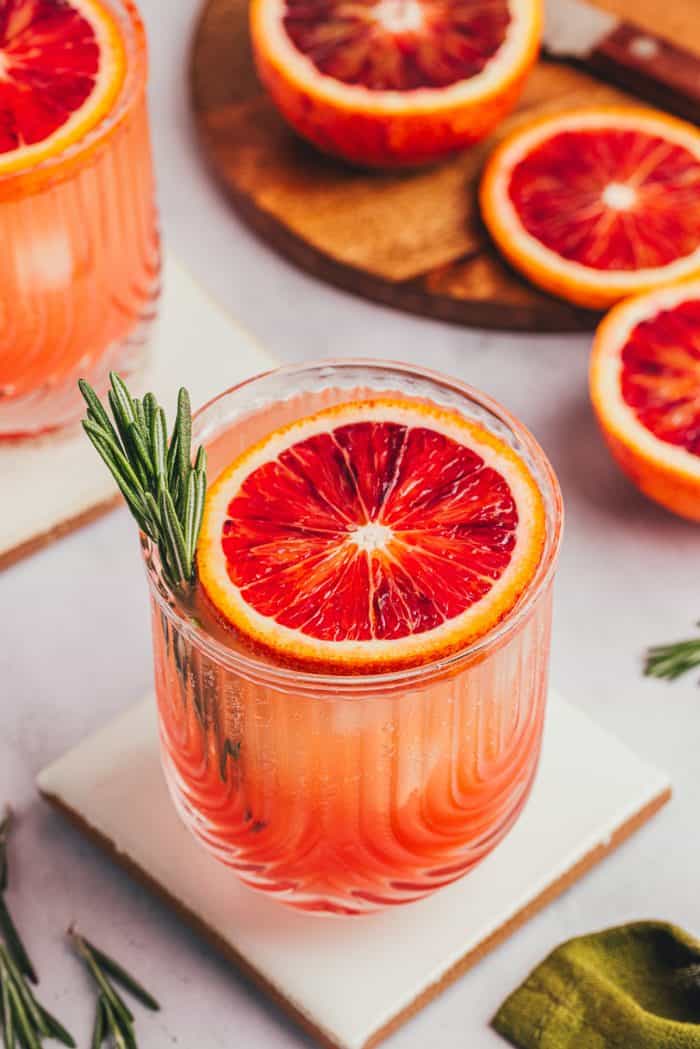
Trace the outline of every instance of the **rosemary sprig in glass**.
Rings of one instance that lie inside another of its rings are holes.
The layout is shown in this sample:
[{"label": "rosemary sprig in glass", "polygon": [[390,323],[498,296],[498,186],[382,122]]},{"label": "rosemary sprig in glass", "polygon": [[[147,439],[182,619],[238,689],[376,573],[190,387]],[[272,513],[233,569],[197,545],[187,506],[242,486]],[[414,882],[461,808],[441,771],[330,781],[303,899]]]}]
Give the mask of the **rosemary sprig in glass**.
[{"label": "rosemary sprig in glass", "polygon": [[9,808],[0,824],[0,930],[4,942],[0,942],[0,1022],[5,1049],[40,1049],[45,1039],[55,1040],[75,1049],[76,1044],[69,1032],[36,999],[29,982],[38,983],[36,973],[9,912],[4,897],[9,881],[9,868],[7,852],[8,837],[12,826],[12,814]]},{"label": "rosemary sprig in glass", "polygon": [[118,963],[77,932],[74,926],[68,932],[77,952],[83,960],[98,989],[98,998],[90,1049],[99,1049],[107,1042],[118,1049],[138,1049],[134,1029],[134,1016],[115,985],[119,985],[150,1010],[158,1011],[160,1007],[158,1002],[139,982]]},{"label": "rosemary sprig in glass", "polygon": [[676,679],[693,669],[700,666],[700,638],[696,638],[674,643],[654,646],[647,651],[645,666],[645,675],[672,681]]},{"label": "rosemary sprig in glass", "polygon": [[87,415],[83,422],[84,430],[112,474],[141,530],[158,546],[164,574],[169,584],[175,588],[187,588],[194,581],[196,544],[200,531],[206,491],[206,453],[203,447],[198,448],[193,465],[191,445],[192,425],[190,399],[186,388],[179,391],[176,422],[168,442],[166,414],[153,393],[147,393],[142,400],[132,397],[122,379],[111,372],[108,400],[113,422],[92,387],[84,380],[80,380],[79,387],[87,405]]}]

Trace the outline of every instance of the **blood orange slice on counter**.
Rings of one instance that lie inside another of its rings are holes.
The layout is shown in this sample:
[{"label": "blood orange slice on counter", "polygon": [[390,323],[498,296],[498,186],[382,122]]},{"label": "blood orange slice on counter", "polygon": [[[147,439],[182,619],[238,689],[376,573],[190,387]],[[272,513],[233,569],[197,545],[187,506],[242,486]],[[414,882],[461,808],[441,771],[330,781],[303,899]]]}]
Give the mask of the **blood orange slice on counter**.
[{"label": "blood orange slice on counter", "polygon": [[623,470],[644,493],[677,514],[700,521],[700,280],[654,290],[617,306],[602,322],[596,336],[591,360],[590,387],[594,408],[611,451]]},{"label": "blood orange slice on counter", "polygon": [[538,54],[542,0],[252,0],[251,31],[258,70],[275,103],[291,125],[319,148],[358,164],[374,166],[414,165],[433,161],[486,135],[514,104],[525,76]]},{"label": "blood orange slice on counter", "polygon": [[0,7],[0,175],[29,167],[59,153],[80,139],[109,112],[123,83],[125,72],[125,54],[121,33],[112,14],[95,0],[6,0]]},{"label": "blood orange slice on counter", "polygon": [[340,405],[280,429],[247,452],[220,476],[208,493],[198,551],[198,568],[203,589],[219,614],[240,633],[285,660],[350,672],[394,669],[435,660],[465,646],[497,624],[515,604],[532,577],[541,558],[545,529],[542,499],[527,466],[505,442],[456,413],[408,401],[377,400]]},{"label": "blood orange slice on counter", "polygon": [[700,130],[656,111],[631,107],[597,107],[559,113],[520,128],[497,148],[489,161],[480,187],[483,217],[498,246],[511,263],[537,285],[573,303],[602,310],[620,299],[700,272]]}]

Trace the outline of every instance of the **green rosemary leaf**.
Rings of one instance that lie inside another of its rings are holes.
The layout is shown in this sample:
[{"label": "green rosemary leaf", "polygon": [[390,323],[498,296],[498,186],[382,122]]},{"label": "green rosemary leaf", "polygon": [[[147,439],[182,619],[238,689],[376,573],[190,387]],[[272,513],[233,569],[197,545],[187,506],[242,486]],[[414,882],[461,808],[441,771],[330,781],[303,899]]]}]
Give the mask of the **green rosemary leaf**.
[{"label": "green rosemary leaf", "polygon": [[[4,897],[0,895],[0,927],[6,943],[9,954],[16,962],[22,973],[35,984],[38,982],[35,970],[30,959],[8,909]],[[0,946],[0,952],[4,949]]]},{"label": "green rosemary leaf", "polygon": [[88,407],[88,415],[92,417],[93,421],[104,428],[116,440],[117,436],[110,420],[98,397],[92,388],[84,379],[80,379],[78,385],[81,393]]},{"label": "green rosemary leaf", "polygon": [[98,451],[109,467],[113,468],[112,472],[117,471],[124,484],[137,493],[141,487],[141,483],[131,464],[121,449],[112,444],[108,444],[101,435],[94,432],[94,428],[90,426],[89,421],[83,420],[83,427]]},{"label": "green rosemary leaf", "polygon": [[149,432],[146,427],[145,413],[142,401],[137,398],[132,398],[136,423],[138,427],[140,434],[144,441],[148,441],[149,437]]},{"label": "green rosemary leaf", "polygon": [[0,981],[3,1021],[3,1037],[6,1049],[15,1049],[16,1041],[14,1027],[14,1014],[13,1005],[9,991],[9,977],[4,968],[0,973]]},{"label": "green rosemary leaf", "polygon": [[41,1006],[39,1006],[45,1026],[48,1030],[48,1037],[52,1038],[60,1042],[71,1049],[76,1049],[76,1043],[72,1036],[54,1016]]},{"label": "green rosemary leaf", "polygon": [[42,1015],[40,1007],[7,949],[0,944],[0,957],[1,963],[9,974],[10,979],[22,1001],[29,1019],[37,1034],[48,1037],[49,1032]]},{"label": "green rosemary leaf", "polygon": [[105,998],[103,1005],[105,1015],[107,1030],[115,1046],[119,1049],[131,1049],[123,1033],[123,1028],[119,1023],[116,1015],[108,999]]},{"label": "green rosemary leaf", "polygon": [[103,995],[100,995],[97,1002],[94,1025],[92,1034],[91,1045],[91,1049],[101,1049],[106,1035],[106,1020]]},{"label": "green rosemary leaf", "polygon": [[187,478],[191,468],[191,438],[192,434],[191,417],[191,406],[188,392],[183,386],[179,391],[175,432],[177,436],[177,452],[179,468],[181,493],[184,499]]},{"label": "green rosemary leaf", "polygon": [[195,501],[194,522],[192,546],[192,553],[193,565],[195,559],[197,539],[201,530],[206,494],[206,473],[202,470],[195,470]]},{"label": "green rosemary leaf", "polygon": [[147,393],[144,398],[143,402],[144,408],[144,421],[146,429],[144,435],[147,441],[151,441],[151,424],[153,421],[153,416],[158,405],[154,393]]},{"label": "green rosemary leaf", "polygon": [[675,680],[690,671],[700,666],[700,637],[670,644],[653,646],[648,650],[645,665],[645,675],[671,681]]},{"label": "green rosemary leaf", "polygon": [[[100,443],[99,439],[88,431],[88,436],[110,471],[118,487],[128,504],[141,529],[151,538],[155,540],[157,536],[150,525],[144,509],[137,496],[122,476],[118,468],[114,463],[109,453]],[[85,420],[82,425],[85,426]]]},{"label": "green rosemary leaf", "polygon": [[14,1025],[17,1034],[27,1049],[41,1049],[41,1044],[36,1031],[26,1011],[18,991],[13,982],[6,974],[4,969],[2,979],[6,981],[8,994],[11,1003],[10,1007],[13,1013]]},{"label": "green rosemary leaf", "polygon": [[168,451],[167,463],[168,485],[172,494],[177,491],[179,484],[179,462],[178,449],[179,437],[176,429],[171,439]]},{"label": "green rosemary leaf", "polygon": [[184,388],[179,391],[176,423],[168,444],[166,415],[151,392],[141,400],[132,398],[120,377],[112,373],[108,400],[114,420],[114,426],[93,390],[83,381],[80,386],[89,409],[83,423],[86,434],[114,478],[140,528],[158,546],[164,579],[174,587],[192,584],[195,568],[195,552],[201,526],[206,487],[206,454],[202,448],[197,450],[194,469],[191,464],[192,423],[189,395]]},{"label": "green rosemary leaf", "polygon": [[159,504],[164,535],[167,539],[168,552],[172,563],[181,579],[189,580],[191,572],[191,563],[188,558],[183,533],[170,492],[163,485],[159,494]]},{"label": "green rosemary leaf", "polygon": [[197,487],[197,480],[195,471],[191,470],[188,476],[184,502],[184,540],[187,559],[191,565],[194,558],[196,539]]},{"label": "green rosemary leaf", "polygon": [[106,977],[97,962],[90,948],[84,938],[73,930],[70,934],[78,952],[86,963],[93,977],[112,1012],[128,1023],[133,1022],[133,1015],[121,996]]},{"label": "green rosemary leaf", "polygon": [[118,434],[124,448],[128,448],[127,431],[127,426],[132,420],[126,417],[122,414],[121,407],[117,398],[111,389],[108,393],[108,400],[116,426]]},{"label": "green rosemary leaf", "polygon": [[151,447],[155,478],[159,482],[164,481],[167,475],[167,428],[165,414],[162,408],[157,407],[151,423]]},{"label": "green rosemary leaf", "polygon": [[149,450],[136,423],[130,423],[127,428],[129,448],[134,451],[137,463],[141,466],[142,474],[141,479],[144,489],[147,489],[151,478],[154,474],[153,465]]},{"label": "green rosemary leaf", "polygon": [[105,972],[119,983],[144,1005],[153,1011],[158,1011],[160,1006],[156,999],[129,973],[117,962],[89,941],[85,940],[94,957]]},{"label": "green rosemary leaf", "polygon": [[96,423],[92,418],[83,420],[83,428],[89,435],[95,437],[114,453],[118,456],[123,454],[123,449],[116,434],[113,431],[109,432],[100,424]]},{"label": "green rosemary leaf", "polygon": [[144,498],[145,505],[149,516],[154,522],[158,534],[161,532],[162,528],[160,509],[158,503],[151,492],[146,492]]},{"label": "green rosemary leaf", "polygon": [[[125,384],[119,375],[114,372],[110,372],[110,380],[112,397],[110,400],[114,402],[112,406],[116,421],[122,420],[125,426],[130,422],[137,422],[137,417],[134,402]],[[116,410],[114,406],[116,403]]]}]

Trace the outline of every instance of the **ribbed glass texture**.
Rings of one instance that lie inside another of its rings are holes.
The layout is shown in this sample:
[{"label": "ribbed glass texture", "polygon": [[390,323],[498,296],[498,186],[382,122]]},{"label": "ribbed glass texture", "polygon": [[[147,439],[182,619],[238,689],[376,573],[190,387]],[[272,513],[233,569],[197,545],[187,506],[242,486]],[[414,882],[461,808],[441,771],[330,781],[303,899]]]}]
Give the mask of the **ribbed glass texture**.
[{"label": "ribbed glass texture", "polygon": [[0,178],[0,242],[4,245],[0,262],[0,437],[34,433],[64,424],[79,416],[81,402],[75,385],[81,375],[102,391],[111,368],[128,377],[143,364],[159,293],[160,253],[146,98],[146,48],[143,28],[132,4],[113,1],[109,5],[123,29],[128,65],[125,86],[112,111],[86,138],[64,153],[31,170]]},{"label": "ribbed glass texture", "polygon": [[[558,488],[543,454],[525,431],[512,431],[505,413],[492,420],[501,437],[508,430],[540,482],[548,516],[548,544],[536,579],[511,615],[491,635],[445,662],[393,674],[341,677],[293,671],[226,645],[178,606],[160,583],[152,551],[145,547],[151,585],[156,688],[165,774],[178,811],[198,839],[245,882],[301,909],[334,914],[357,914],[416,899],[466,873],[497,844],[513,824],[527,799],[537,767],[545,709],[550,640],[552,578],[562,522]],[[232,393],[254,409],[237,424],[220,399],[204,411],[215,474],[237,443],[254,438],[274,418],[366,394],[372,389],[427,393],[390,366],[345,390],[335,374],[331,385],[295,392],[302,369],[288,369]],[[454,405],[460,389],[453,383],[442,398],[436,383],[431,400]],[[284,400],[265,404],[265,383],[288,391]],[[473,401],[472,417],[485,418],[483,403]],[[338,365],[341,372],[366,366]]]}]

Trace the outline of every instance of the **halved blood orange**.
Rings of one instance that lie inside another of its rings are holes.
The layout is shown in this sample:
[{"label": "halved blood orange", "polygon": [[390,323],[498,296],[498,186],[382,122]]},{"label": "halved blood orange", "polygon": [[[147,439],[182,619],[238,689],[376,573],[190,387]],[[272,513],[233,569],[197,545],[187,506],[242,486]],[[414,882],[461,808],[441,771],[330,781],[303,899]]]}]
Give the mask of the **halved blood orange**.
[{"label": "halved blood orange", "polygon": [[259,75],[283,115],[297,131],[321,149],[361,165],[387,167],[431,162],[486,135],[514,104],[526,74],[538,54],[541,22],[541,0],[253,0],[250,13],[252,38]]},{"label": "halved blood orange", "polygon": [[537,285],[573,303],[598,310],[649,288],[700,273],[700,132],[696,127],[653,110],[630,107],[595,107],[554,114],[520,128],[497,148],[487,165],[480,189],[483,217],[503,255]]},{"label": "halved blood orange", "polygon": [[507,444],[480,426],[455,413],[411,401],[375,400],[339,405],[276,431],[244,454],[223,473],[208,493],[198,549],[198,568],[203,589],[219,614],[242,634],[284,659],[354,672],[422,664],[458,650],[493,627],[512,608],[534,574],[541,557],[545,530],[542,498],[526,465]]},{"label": "halved blood orange", "polygon": [[0,6],[0,175],[27,168],[61,152],[82,137],[109,112],[123,83],[125,72],[125,54],[122,36],[114,17],[106,7],[94,0],[6,0]]},{"label": "halved blood orange", "polygon": [[600,325],[595,339],[590,368],[590,387],[593,404],[607,442],[620,467],[645,494],[681,516],[700,521],[700,280],[657,289],[616,306]]}]

